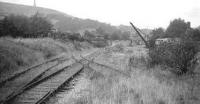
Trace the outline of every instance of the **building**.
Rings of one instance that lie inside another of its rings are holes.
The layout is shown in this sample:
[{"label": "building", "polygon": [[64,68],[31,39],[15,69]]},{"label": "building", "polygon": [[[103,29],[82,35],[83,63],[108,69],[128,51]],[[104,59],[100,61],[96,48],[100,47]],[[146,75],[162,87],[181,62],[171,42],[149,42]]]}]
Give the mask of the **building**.
[{"label": "building", "polygon": [[181,41],[181,39],[179,38],[158,38],[157,40],[156,38],[155,44],[158,45],[162,43],[177,43]]}]

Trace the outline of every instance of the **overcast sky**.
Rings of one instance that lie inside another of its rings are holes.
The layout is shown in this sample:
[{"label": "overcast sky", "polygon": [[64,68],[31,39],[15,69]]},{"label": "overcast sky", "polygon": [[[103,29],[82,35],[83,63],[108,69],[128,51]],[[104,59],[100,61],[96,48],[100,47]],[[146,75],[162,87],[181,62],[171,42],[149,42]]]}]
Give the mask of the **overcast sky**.
[{"label": "overcast sky", "polygon": [[[137,26],[141,28],[151,28],[162,27],[166,28],[168,26],[169,22],[175,18],[179,18],[179,17],[191,22],[192,27],[195,27],[200,25],[200,0],[36,0],[37,2],[37,6],[44,7],[45,7],[58,10],[66,13],[73,16],[81,18],[88,18],[108,23],[114,25],[121,25],[119,24],[129,25],[129,21],[131,21]],[[33,5],[33,0],[0,0],[1,1],[16,3],[28,5]]]}]

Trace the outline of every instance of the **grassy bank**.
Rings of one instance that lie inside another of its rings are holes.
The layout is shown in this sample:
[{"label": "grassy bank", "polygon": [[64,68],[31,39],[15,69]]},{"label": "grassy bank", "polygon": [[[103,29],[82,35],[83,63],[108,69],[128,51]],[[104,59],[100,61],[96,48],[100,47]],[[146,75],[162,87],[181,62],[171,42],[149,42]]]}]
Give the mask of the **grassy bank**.
[{"label": "grassy bank", "polygon": [[[81,51],[82,50],[91,48],[91,46],[86,43],[81,43],[75,42],[73,43],[69,41],[65,42],[60,41],[49,38],[38,38],[34,39],[26,38],[27,39],[21,38],[14,38],[16,39],[5,37],[7,38],[0,38],[0,75],[3,76],[9,74],[7,73],[11,73],[11,74],[15,71],[17,71],[29,66],[33,65],[33,64],[41,62],[53,57],[61,54],[65,54],[66,57],[71,57],[72,54],[80,53]],[[86,44],[87,46],[87,47],[85,46]]]}]

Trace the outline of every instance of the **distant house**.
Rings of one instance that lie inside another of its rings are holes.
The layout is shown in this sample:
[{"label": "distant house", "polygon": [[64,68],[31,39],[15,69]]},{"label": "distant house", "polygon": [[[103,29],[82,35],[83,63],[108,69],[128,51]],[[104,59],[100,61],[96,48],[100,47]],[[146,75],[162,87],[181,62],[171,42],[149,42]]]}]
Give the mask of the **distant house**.
[{"label": "distant house", "polygon": [[179,38],[158,38],[157,40],[156,38],[155,44],[158,45],[162,43],[176,43],[181,41],[181,39]]}]

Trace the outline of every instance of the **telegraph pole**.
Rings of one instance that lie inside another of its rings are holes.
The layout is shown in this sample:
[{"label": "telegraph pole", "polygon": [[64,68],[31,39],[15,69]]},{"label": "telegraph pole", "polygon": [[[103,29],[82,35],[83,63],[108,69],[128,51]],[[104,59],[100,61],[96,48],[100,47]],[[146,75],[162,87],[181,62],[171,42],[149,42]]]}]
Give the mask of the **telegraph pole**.
[{"label": "telegraph pole", "polygon": [[36,2],[36,0],[34,0],[33,8],[37,15],[38,12]]},{"label": "telegraph pole", "polygon": [[36,9],[36,0],[34,0],[34,6]]}]

